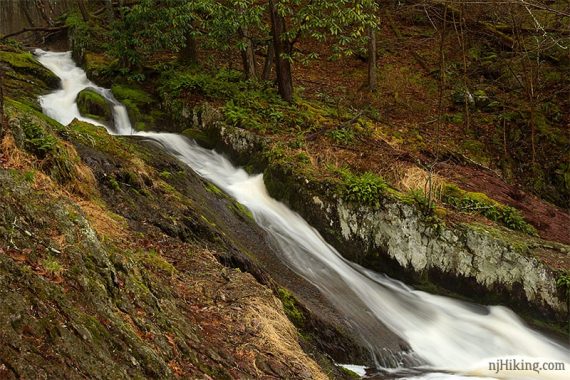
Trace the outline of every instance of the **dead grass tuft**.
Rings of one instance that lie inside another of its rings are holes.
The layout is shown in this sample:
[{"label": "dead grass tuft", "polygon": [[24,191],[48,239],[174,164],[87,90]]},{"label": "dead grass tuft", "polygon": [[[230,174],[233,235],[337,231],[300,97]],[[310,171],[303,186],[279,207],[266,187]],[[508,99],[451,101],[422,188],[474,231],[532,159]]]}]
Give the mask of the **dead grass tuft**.
[{"label": "dead grass tuft", "polygon": [[126,221],[117,215],[113,214],[94,202],[85,200],[75,199],[75,200],[85,214],[90,225],[97,233],[101,237],[106,237],[114,240],[125,239],[128,235],[126,231],[128,228]]},{"label": "dead grass tuft", "polygon": [[29,155],[19,149],[16,144],[14,138],[10,132],[7,132],[4,137],[0,143],[0,150],[4,157],[4,162],[3,166],[6,168],[21,169],[21,170],[30,169],[33,167],[33,161]]},{"label": "dead grass tuft", "polygon": [[[425,170],[415,166],[406,169],[396,185],[401,191],[406,191],[420,190],[427,194],[429,189],[429,173]],[[432,194],[435,199],[440,200],[446,182],[444,178],[434,173],[431,176],[432,190]]]},{"label": "dead grass tuft", "polygon": [[327,377],[321,370],[317,364],[304,353],[298,342],[298,335],[296,329],[281,310],[282,306],[276,298],[273,298],[274,304],[269,304],[268,299],[250,298],[245,318],[250,323],[255,325],[257,332],[256,336],[259,341],[255,344],[265,349],[269,352],[280,353],[286,357],[280,358],[291,366],[299,369],[310,371],[312,379],[327,379]]}]

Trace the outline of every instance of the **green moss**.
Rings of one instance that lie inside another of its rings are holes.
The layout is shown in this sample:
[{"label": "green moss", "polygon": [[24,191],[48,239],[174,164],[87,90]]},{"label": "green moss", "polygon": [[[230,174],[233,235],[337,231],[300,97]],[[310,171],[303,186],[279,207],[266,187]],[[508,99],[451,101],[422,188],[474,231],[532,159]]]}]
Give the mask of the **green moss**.
[{"label": "green moss", "polygon": [[88,88],[83,90],[78,94],[77,103],[79,110],[82,116],[89,117],[108,124],[113,121],[113,115],[111,106],[105,98],[94,90]]},{"label": "green moss", "polygon": [[111,136],[105,128],[88,123],[75,120],[66,129],[66,133],[74,140],[84,145],[89,146],[118,158],[125,159],[129,159],[134,157],[135,150],[126,138],[122,138]]},{"label": "green moss", "polygon": [[41,112],[41,109],[35,102],[31,103],[27,102],[26,99],[20,99],[16,100],[12,98],[5,98],[5,109],[6,113],[19,117],[18,114],[22,115],[27,114],[31,118],[38,120],[45,124],[50,126],[51,129],[58,131],[62,130],[64,127],[60,123],[49,117]]},{"label": "green moss", "polygon": [[114,96],[120,101],[126,100],[130,100],[136,104],[141,105],[147,105],[153,102],[152,96],[140,88],[135,87],[131,86],[127,86],[118,84],[114,84],[111,89]]},{"label": "green moss", "polygon": [[244,216],[248,218],[249,219],[254,220],[253,215],[249,209],[247,207],[236,201],[235,201],[231,203],[230,209],[240,216]]},{"label": "green moss", "polygon": [[0,63],[4,63],[11,67],[16,72],[20,74],[28,75],[30,76],[29,80],[34,81],[38,79],[45,83],[48,88],[56,88],[59,86],[60,80],[57,76],[40,64],[30,52],[18,52],[0,51]]},{"label": "green moss", "polygon": [[297,302],[294,296],[287,289],[279,287],[277,295],[282,302],[285,312],[287,316],[295,326],[300,327],[304,325],[305,318],[303,312],[298,309]]},{"label": "green moss", "polygon": [[221,197],[225,197],[225,193],[215,185],[209,182],[205,185],[207,191],[208,191]]},{"label": "green moss", "polygon": [[339,365],[339,369],[349,378],[356,379],[361,379],[361,376],[354,372],[344,367],[340,366]]},{"label": "green moss", "polygon": [[111,90],[116,99],[120,101],[127,109],[128,114],[132,124],[136,130],[147,130],[152,128],[158,119],[162,118],[162,113],[155,108],[151,110],[151,105],[154,101],[150,94],[138,87],[118,84],[114,84]]},{"label": "green moss", "polygon": [[102,80],[104,83],[107,78],[115,75],[116,61],[111,59],[107,55],[100,53],[86,52],[83,56],[83,66],[88,76],[97,80]]},{"label": "green moss", "polygon": [[208,148],[214,148],[216,144],[215,140],[215,136],[207,131],[200,130],[192,128],[187,128],[181,133],[185,136],[189,138],[194,140],[202,146]]},{"label": "green moss", "polygon": [[177,271],[175,267],[167,261],[155,250],[149,250],[148,252],[140,251],[135,254],[136,260],[142,263],[146,266],[150,268],[171,276],[173,276]]},{"label": "green moss", "polygon": [[160,177],[164,179],[171,179],[173,175],[172,174],[171,172],[167,171],[163,171],[159,173]]},{"label": "green moss", "polygon": [[114,176],[110,176],[109,179],[109,183],[112,189],[116,191],[118,191],[120,190],[120,186],[119,183]]},{"label": "green moss", "polygon": [[41,263],[43,268],[49,273],[54,275],[58,275],[62,273],[64,269],[63,268],[61,264],[55,259],[51,257],[44,259]]},{"label": "green moss", "polygon": [[442,194],[442,201],[456,209],[463,212],[471,212],[480,214],[493,221],[500,223],[508,228],[526,233],[532,235],[536,235],[536,231],[531,225],[526,222],[518,210],[500,203],[490,198],[485,194],[465,191],[452,184],[447,184],[444,188]]}]

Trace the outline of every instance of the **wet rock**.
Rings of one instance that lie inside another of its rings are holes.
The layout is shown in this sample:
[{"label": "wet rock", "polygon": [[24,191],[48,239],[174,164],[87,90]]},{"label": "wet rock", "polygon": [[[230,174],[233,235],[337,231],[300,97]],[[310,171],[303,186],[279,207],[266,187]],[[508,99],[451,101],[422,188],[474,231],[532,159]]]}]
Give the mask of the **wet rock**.
[{"label": "wet rock", "polygon": [[108,126],[113,127],[113,115],[112,106],[108,100],[106,99],[95,90],[91,88],[87,88],[78,93],[77,99],[77,105],[82,116],[94,119]]}]

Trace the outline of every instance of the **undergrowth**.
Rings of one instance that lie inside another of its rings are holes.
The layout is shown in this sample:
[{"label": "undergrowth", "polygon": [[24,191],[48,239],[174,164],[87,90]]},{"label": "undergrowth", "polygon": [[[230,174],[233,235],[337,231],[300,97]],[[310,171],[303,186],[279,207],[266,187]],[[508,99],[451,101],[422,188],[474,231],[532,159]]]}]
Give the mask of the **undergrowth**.
[{"label": "undergrowth", "polygon": [[388,185],[382,177],[372,172],[366,172],[362,174],[355,174],[346,168],[337,169],[337,171],[341,177],[341,183],[340,188],[341,196],[347,201],[359,203],[378,207],[380,204],[381,196],[388,190]]},{"label": "undergrowth", "polygon": [[520,231],[532,235],[537,235],[536,229],[526,222],[519,211],[512,207],[504,205],[490,198],[486,195],[482,193],[468,192],[463,190],[452,184],[449,184],[444,187],[442,197],[443,202],[459,211],[464,212],[478,213],[493,221],[502,224],[510,229]]}]

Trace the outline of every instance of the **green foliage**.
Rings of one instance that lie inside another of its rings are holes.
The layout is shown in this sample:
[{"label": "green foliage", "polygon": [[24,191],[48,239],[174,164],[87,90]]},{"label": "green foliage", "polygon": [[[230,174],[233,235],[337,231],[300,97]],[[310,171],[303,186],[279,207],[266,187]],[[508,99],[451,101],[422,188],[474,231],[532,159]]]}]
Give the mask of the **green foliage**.
[{"label": "green foliage", "polygon": [[388,185],[383,178],[371,172],[366,172],[361,175],[354,174],[347,169],[339,169],[342,178],[341,193],[345,200],[349,201],[379,207],[381,195],[388,189]]},{"label": "green foliage", "polygon": [[144,59],[154,52],[165,49],[175,52],[179,52],[185,47],[188,36],[196,36],[200,34],[201,26],[203,26],[203,19],[209,17],[214,3],[212,0],[187,1],[182,0],[142,0],[130,8],[120,20],[116,22],[112,31],[109,50],[112,55],[119,59],[123,67],[131,69],[141,67]]},{"label": "green foliage", "polygon": [[227,100],[223,109],[223,113],[229,123],[243,128],[263,131],[274,128],[281,128],[287,125],[296,124],[301,116],[299,111],[281,100],[273,89],[264,88],[260,83],[243,80],[242,74],[234,70],[221,70],[214,74],[203,71],[170,72],[163,75],[162,84],[158,90],[168,107],[180,110],[182,106],[178,98],[188,95],[199,95],[212,100]]},{"label": "green foliage", "polygon": [[561,273],[558,277],[556,281],[557,286],[565,291],[568,297],[570,297],[570,272],[564,272],[566,273]]},{"label": "green foliage", "polygon": [[[332,47],[333,59],[352,55],[362,48],[367,40],[366,33],[367,27],[377,28],[378,21],[375,15],[377,5],[375,1],[367,0],[347,1],[343,0],[325,1],[283,0],[277,2],[276,6],[279,13],[289,20],[288,31],[284,37],[291,42],[296,41],[299,36],[307,36],[321,42],[326,42]],[[295,58],[301,61],[317,58],[317,54],[311,51],[306,54],[296,54]]]},{"label": "green foliage", "polygon": [[160,93],[167,96],[179,96],[185,93],[196,93],[214,99],[232,99],[238,96],[240,92],[248,90],[247,83],[239,81],[233,74],[234,72],[230,70],[221,70],[215,75],[211,75],[205,72],[196,71],[176,72],[172,72],[166,73],[162,80],[162,85],[159,89]]},{"label": "green foliage", "polygon": [[262,130],[262,124],[257,121],[257,119],[248,109],[235,105],[233,101],[226,102],[224,109],[224,114],[229,123],[232,125],[248,129]]},{"label": "green foliage", "polygon": [[536,235],[536,231],[531,225],[526,222],[518,210],[512,207],[506,206],[493,200],[483,193],[468,192],[461,189],[454,185],[449,184],[444,187],[442,197],[442,201],[460,211],[465,212],[471,212],[480,214],[491,220],[502,224],[510,229],[520,231],[532,235]]},{"label": "green foliage", "polygon": [[345,127],[341,128],[337,128],[332,130],[328,132],[328,136],[332,138],[336,143],[344,145],[349,145],[353,143],[355,139],[355,133],[353,129]]},{"label": "green foliage", "polygon": [[277,294],[283,305],[285,313],[289,319],[294,325],[298,327],[302,327],[304,323],[305,318],[303,313],[298,309],[297,302],[293,295],[286,289],[280,287]]},{"label": "green foliage", "polygon": [[65,21],[66,26],[69,28],[70,34],[72,36],[71,41],[73,49],[82,53],[89,48],[92,40],[91,32],[88,25],[78,13],[73,12],[68,15]]},{"label": "green foliage", "polygon": [[45,158],[48,154],[56,154],[57,142],[56,138],[44,130],[41,126],[34,122],[29,117],[24,117],[21,121],[21,126],[23,130],[25,138],[25,148],[40,158]]}]

